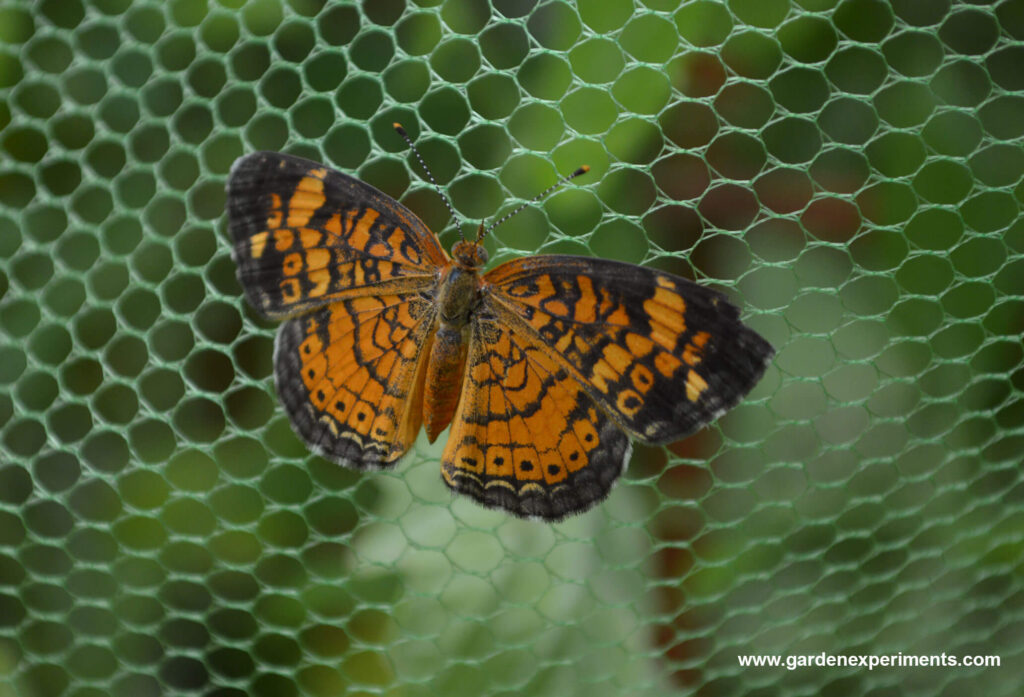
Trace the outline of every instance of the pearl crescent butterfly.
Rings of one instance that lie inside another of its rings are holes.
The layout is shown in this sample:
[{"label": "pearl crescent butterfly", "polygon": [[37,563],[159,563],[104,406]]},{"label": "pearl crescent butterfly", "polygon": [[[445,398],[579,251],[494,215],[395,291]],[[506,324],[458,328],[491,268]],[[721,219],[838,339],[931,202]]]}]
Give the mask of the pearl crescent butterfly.
[{"label": "pearl crescent butterfly", "polygon": [[440,464],[443,481],[455,491],[515,515],[554,521],[587,510],[605,497],[628,463],[632,440],[661,445],[686,436],[733,407],[759,381],[774,350],[763,338],[740,322],[738,309],[719,293],[672,274],[612,260],[562,255],[541,255],[512,260],[485,272],[484,225],[475,239],[456,242],[449,257],[434,234],[412,211],[368,184],[308,160],[272,152],[256,152],[235,162],[227,186],[227,213],[239,278],[248,302],[264,317],[283,320],[275,343],[274,372],[277,390],[294,430],[313,451],[334,462],[359,470],[390,468],[410,449],[422,426],[431,442],[451,426]]}]

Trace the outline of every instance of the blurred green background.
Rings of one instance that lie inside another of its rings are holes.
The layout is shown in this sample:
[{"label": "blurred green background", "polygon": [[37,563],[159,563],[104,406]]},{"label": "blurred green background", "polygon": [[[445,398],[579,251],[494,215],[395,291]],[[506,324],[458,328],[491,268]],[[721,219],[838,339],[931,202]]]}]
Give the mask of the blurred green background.
[{"label": "blurred green background", "polygon": [[[652,0],[370,0],[362,3],[307,0],[6,0],[0,14],[0,696],[199,695],[664,695],[1017,695],[1024,680],[1024,183],[1024,1]],[[273,325],[258,321],[242,301],[225,237],[223,184],[233,159],[256,149],[282,150],[328,163],[402,199],[450,244],[458,237],[444,207],[389,124],[402,121],[467,223],[503,213],[584,163],[592,172],[500,227],[488,243],[495,262],[538,251],[588,254],[664,268],[722,288],[778,350],[777,360],[745,403],[699,434],[667,448],[636,448],[630,469],[606,503],[558,526],[520,521],[451,497],[439,478],[439,448],[421,440],[394,472],[358,475],[310,456],[290,431],[272,389]],[[741,669],[738,655],[822,653],[1000,655],[999,668]]]}]

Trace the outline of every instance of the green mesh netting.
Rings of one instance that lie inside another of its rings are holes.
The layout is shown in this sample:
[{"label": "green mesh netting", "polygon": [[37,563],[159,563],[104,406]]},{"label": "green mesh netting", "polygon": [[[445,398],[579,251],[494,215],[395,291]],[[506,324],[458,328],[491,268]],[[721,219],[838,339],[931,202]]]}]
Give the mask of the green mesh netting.
[{"label": "green mesh netting", "polygon": [[[661,695],[683,690],[702,695],[1016,695],[1024,681],[1024,290],[1024,1],[650,0],[368,0],[361,4],[310,0],[6,0],[0,11],[0,696],[201,695]],[[389,126],[405,123],[461,215],[473,221],[507,210],[585,162],[592,173],[499,228],[489,245],[494,261],[537,251],[591,254],[659,267],[709,282],[734,296],[749,320],[780,352],[751,398],[715,425],[670,448],[640,448],[611,499],[587,514],[555,526],[516,520],[450,496],[438,477],[439,450],[422,439],[394,473],[358,475],[310,456],[290,431],[270,384],[273,325],[258,322],[242,301],[224,236],[224,182],[233,159],[256,149],[282,150],[329,163],[399,197],[450,243],[456,238],[444,207]],[[999,654],[1001,668],[741,668],[738,654]]]}]

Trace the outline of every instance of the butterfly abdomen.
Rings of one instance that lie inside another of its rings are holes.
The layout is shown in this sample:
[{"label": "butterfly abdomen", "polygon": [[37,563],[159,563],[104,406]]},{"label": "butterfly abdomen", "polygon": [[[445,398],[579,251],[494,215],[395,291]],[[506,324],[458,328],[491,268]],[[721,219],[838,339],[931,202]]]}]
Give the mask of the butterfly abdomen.
[{"label": "butterfly abdomen", "polygon": [[434,442],[439,434],[449,425],[457,407],[461,390],[468,343],[462,329],[456,329],[449,325],[442,323],[438,329],[433,340],[426,369],[423,404],[423,423],[430,442]]}]

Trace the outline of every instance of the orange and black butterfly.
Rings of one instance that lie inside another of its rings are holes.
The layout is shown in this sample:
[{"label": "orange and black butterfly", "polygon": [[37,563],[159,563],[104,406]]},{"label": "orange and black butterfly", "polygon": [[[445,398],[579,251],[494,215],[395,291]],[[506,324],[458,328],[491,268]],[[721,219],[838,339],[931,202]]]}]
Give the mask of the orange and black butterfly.
[{"label": "orange and black butterfly", "polygon": [[258,152],[237,161],[227,184],[227,210],[239,280],[249,303],[264,317],[285,320],[278,332],[273,363],[277,389],[296,433],[315,451],[331,461],[360,470],[390,468],[409,450],[423,425],[431,442],[451,424],[440,467],[445,484],[479,502],[517,515],[554,521],[587,509],[604,498],[629,461],[630,438],[655,445],[679,440],[734,406],[759,381],[774,350],[763,338],[740,322],[738,310],[721,294],[671,274],[615,261],[563,255],[526,256],[484,272],[483,224],[474,240],[455,243],[450,257],[427,226],[409,209],[366,183],[307,160],[278,153]]}]

